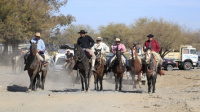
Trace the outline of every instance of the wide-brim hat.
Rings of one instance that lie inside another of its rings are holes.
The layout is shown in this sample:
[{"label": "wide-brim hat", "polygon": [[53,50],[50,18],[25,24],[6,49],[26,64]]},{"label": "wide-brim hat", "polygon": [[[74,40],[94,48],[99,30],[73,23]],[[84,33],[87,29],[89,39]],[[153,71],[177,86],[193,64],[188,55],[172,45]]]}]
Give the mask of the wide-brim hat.
[{"label": "wide-brim hat", "polygon": [[101,41],[103,39],[101,37],[97,37],[96,39],[97,41]]},{"label": "wide-brim hat", "polygon": [[116,38],[115,42],[116,41],[119,41],[120,43],[120,38]]},{"label": "wide-brim hat", "polygon": [[40,37],[41,36],[39,32],[38,31],[35,35],[35,36]]},{"label": "wide-brim hat", "polygon": [[82,33],[83,34],[88,33],[84,30],[79,30],[81,31],[77,33],[81,34]]},{"label": "wide-brim hat", "polygon": [[69,49],[66,50],[67,52],[71,50]]},{"label": "wide-brim hat", "polygon": [[148,37],[154,37],[154,35],[153,34],[149,34],[149,35],[146,36]]},{"label": "wide-brim hat", "polygon": [[134,42],[133,45],[138,45],[140,43],[138,42]]}]

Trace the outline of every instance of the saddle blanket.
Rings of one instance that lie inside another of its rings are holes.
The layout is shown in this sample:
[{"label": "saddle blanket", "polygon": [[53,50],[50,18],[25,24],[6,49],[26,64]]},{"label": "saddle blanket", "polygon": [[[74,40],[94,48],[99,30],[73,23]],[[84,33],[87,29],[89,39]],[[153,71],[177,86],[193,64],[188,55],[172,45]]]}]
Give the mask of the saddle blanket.
[{"label": "saddle blanket", "polygon": [[38,53],[36,55],[37,57],[40,61],[44,61],[50,63],[50,57],[48,55],[44,54],[45,58],[45,61]]}]

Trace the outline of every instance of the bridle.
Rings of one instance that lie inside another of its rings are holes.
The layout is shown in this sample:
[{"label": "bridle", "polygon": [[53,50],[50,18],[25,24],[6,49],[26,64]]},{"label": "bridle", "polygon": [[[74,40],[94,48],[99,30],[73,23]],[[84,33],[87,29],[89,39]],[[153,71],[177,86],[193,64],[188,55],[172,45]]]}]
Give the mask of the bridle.
[{"label": "bridle", "polygon": [[[77,56],[74,56],[75,60],[80,62],[85,58],[85,54],[81,59]],[[76,49],[75,47],[74,51],[77,50],[75,51],[79,53],[79,57],[81,53],[77,48]],[[76,54],[77,54],[77,53],[76,52]]]}]

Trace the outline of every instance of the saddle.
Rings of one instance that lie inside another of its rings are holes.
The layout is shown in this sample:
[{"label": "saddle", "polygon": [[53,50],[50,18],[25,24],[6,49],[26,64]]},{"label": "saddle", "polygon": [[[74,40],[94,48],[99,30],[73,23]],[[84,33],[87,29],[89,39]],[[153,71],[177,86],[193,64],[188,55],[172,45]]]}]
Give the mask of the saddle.
[{"label": "saddle", "polygon": [[91,59],[92,56],[88,51],[84,50],[85,53],[88,59]]}]

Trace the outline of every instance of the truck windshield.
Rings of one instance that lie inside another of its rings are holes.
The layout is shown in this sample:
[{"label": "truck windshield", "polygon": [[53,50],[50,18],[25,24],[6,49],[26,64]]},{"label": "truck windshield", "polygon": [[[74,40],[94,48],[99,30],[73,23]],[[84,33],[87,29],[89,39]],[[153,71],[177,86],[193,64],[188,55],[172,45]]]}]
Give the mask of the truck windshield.
[{"label": "truck windshield", "polygon": [[196,50],[194,49],[190,49],[190,54],[196,54]]}]

